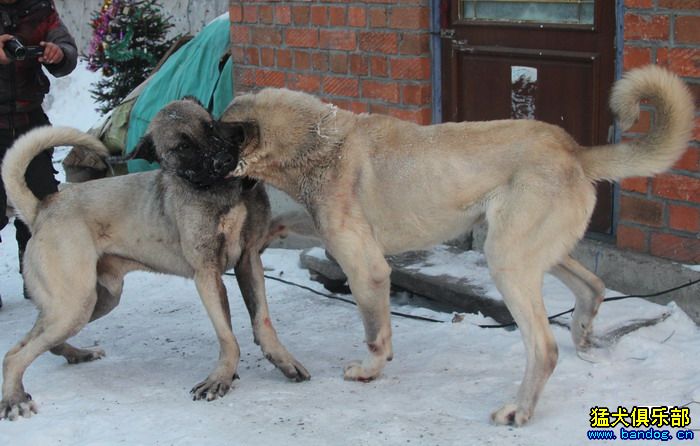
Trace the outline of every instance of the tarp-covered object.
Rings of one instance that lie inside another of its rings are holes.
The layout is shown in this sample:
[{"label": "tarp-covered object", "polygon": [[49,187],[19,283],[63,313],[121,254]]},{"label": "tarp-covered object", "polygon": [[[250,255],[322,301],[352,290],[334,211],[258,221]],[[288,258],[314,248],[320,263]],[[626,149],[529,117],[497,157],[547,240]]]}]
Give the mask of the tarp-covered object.
[{"label": "tarp-covered object", "polygon": [[[144,89],[139,95],[130,113],[126,144],[126,154],[131,152],[145,132],[150,121],[161,108],[171,101],[187,96],[195,96],[218,117],[233,98],[232,73],[232,61],[228,55],[230,22],[226,13],[211,22],[190,41],[177,50],[148,81]],[[150,164],[143,160],[131,160],[128,164],[129,172],[156,169],[158,164]]]}]

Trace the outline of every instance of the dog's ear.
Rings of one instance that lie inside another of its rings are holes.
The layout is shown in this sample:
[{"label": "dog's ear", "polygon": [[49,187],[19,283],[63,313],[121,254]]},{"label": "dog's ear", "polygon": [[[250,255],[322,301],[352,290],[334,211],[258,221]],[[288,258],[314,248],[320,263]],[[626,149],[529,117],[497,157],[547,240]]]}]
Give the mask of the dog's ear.
[{"label": "dog's ear", "polygon": [[126,159],[143,159],[151,163],[159,161],[157,155],[155,145],[152,138],[150,134],[145,134],[139,141],[134,149],[129,155]]},{"label": "dog's ear", "polygon": [[257,121],[241,121],[239,122],[219,122],[219,130],[223,138],[233,144],[240,147],[253,141],[257,141],[259,137],[259,127]]}]

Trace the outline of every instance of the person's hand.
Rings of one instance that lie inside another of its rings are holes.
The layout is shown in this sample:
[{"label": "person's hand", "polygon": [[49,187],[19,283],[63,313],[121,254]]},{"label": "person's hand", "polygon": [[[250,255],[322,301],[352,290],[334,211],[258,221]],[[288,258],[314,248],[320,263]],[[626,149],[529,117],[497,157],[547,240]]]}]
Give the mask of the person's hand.
[{"label": "person's hand", "polygon": [[0,35],[0,65],[6,65],[12,62],[12,59],[8,58],[4,50],[4,45],[5,43],[13,38],[13,36],[8,34],[2,34],[4,35]]},{"label": "person's hand", "polygon": [[39,44],[44,48],[42,56],[38,58],[38,62],[45,64],[58,64],[63,60],[64,54],[61,48],[57,45],[51,42],[45,42],[43,41]]}]

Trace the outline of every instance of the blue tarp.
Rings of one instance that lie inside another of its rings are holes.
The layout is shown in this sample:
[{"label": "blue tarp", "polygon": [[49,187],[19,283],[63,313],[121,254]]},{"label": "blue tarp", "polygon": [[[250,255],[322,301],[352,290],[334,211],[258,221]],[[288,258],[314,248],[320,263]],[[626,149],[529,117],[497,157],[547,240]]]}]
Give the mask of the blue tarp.
[{"label": "blue tarp", "polygon": [[[171,101],[187,96],[194,96],[212,111],[215,117],[219,117],[233,97],[232,74],[232,61],[230,56],[220,71],[220,66],[223,57],[227,54],[230,42],[229,35],[230,22],[227,13],[211,22],[190,41],[172,54],[156,73],[150,79],[138,98],[130,114],[126,143],[126,154],[131,152],[145,132],[150,121],[161,108]],[[155,169],[159,166],[142,160],[133,160],[128,163],[129,172]]]}]

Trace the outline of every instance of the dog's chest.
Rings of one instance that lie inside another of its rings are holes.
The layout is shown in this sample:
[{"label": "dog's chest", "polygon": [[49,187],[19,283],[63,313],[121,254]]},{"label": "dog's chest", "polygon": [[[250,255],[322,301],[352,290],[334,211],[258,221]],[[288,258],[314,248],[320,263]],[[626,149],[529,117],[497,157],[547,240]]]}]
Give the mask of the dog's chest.
[{"label": "dog's chest", "polygon": [[242,234],[243,229],[247,216],[247,210],[244,204],[238,204],[225,213],[220,216],[217,229],[218,234],[223,235],[223,240],[222,253],[227,264],[235,263],[240,256],[244,242]]}]

